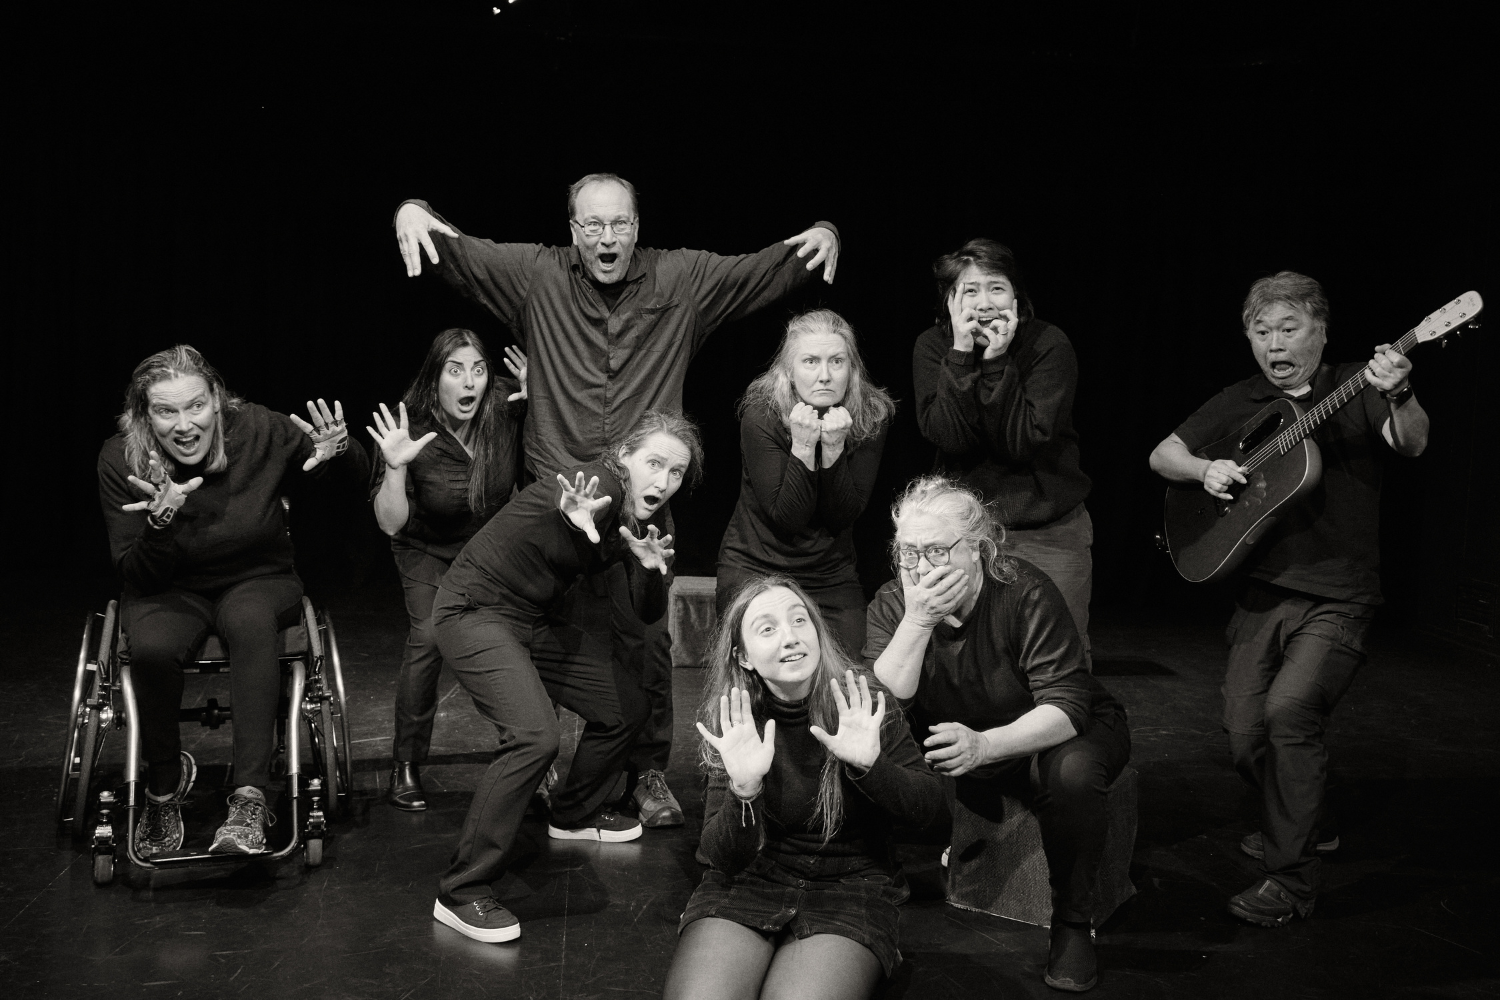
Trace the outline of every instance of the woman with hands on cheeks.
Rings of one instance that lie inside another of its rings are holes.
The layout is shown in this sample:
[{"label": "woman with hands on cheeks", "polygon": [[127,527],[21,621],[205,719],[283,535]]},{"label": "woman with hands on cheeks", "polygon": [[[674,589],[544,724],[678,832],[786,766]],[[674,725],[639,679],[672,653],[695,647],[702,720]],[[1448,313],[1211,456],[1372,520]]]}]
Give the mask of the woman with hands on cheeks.
[{"label": "woman with hands on cheeks", "polygon": [[739,403],[743,469],[740,496],[720,549],[715,597],[721,617],[741,583],[767,573],[786,574],[798,582],[815,602],[850,656],[857,655],[864,642],[865,599],[856,566],[851,526],[867,504],[881,460],[887,429],[896,407],[886,391],[870,382],[851,326],[835,312],[821,308],[791,319],[771,368],[753,381]]},{"label": "woman with hands on cheeks", "polygon": [[712,864],[680,918],[680,941],[664,986],[668,1000],[773,997],[867,998],[898,963],[897,907],[910,893],[888,846],[888,832],[893,820],[922,828],[942,816],[942,780],[925,765],[897,705],[887,705],[886,692],[842,653],[811,596],[787,576],[756,577],[740,588],[720,621],[698,725],[709,782],[700,852]]},{"label": "woman with hands on cheeks", "polygon": [[472,331],[456,328],[442,331],[432,343],[417,376],[398,405],[397,417],[383,403],[368,429],[380,452],[372,475],[371,498],[378,525],[391,539],[392,552],[401,578],[410,626],[402,657],[394,708],[393,766],[386,796],[397,809],[417,812],[427,808],[418,767],[428,756],[437,705],[437,686],[443,662],[431,626],[432,605],[442,577],[467,541],[513,496],[520,465],[519,433],[526,399],[526,357],[516,348],[507,346],[505,361],[515,380],[497,376],[483,343]]},{"label": "woman with hands on cheeks", "polygon": [[[1029,800],[1040,824],[1054,895],[1051,950],[1045,981],[1054,988],[1082,991],[1098,979],[1091,937],[1094,889],[1106,833],[1105,792],[1129,760],[1130,740],[1124,709],[1088,671],[1075,622],[1055,583],[1032,563],[1004,554],[1005,531],[973,492],[941,476],[914,480],[892,508],[897,579],[881,587],[869,607],[865,661],[896,698],[912,700],[911,713],[919,732],[925,727],[926,760],[938,771],[956,779],[955,795],[969,810],[998,822],[1002,793]],[[1031,785],[1032,760],[1037,765],[1038,785]]]},{"label": "woman with hands on cheeks", "polygon": [[276,648],[278,630],[299,620],[303,585],[295,572],[282,499],[283,478],[294,469],[320,475],[327,464],[353,476],[363,476],[363,451],[350,448],[340,403],[307,402],[309,420],[273,412],[229,393],[219,373],[192,346],[180,345],[145,358],[132,373],[117,434],[105,442],[98,461],[99,489],[113,562],[122,582],[121,625],[128,644],[141,727],[141,751],[147,765],[145,806],[133,842],[138,856],[146,859],[180,850],[184,835],[180,808],[197,775],[194,757],[181,749],[179,720],[184,664],[211,631],[228,647],[233,718],[233,763],[238,785],[230,796],[228,817],[216,832],[210,851],[251,855],[266,850],[267,790],[281,677]]},{"label": "woman with hands on cheeks", "polygon": [[644,623],[656,622],[666,610],[666,580],[674,554],[671,537],[653,523],[679,488],[702,474],[702,445],[697,427],[682,414],[648,409],[629,433],[593,462],[530,484],[472,536],[443,577],[433,600],[432,625],[440,653],[483,717],[497,728],[500,749],[475,792],[448,870],[440,878],[433,918],[475,940],[500,943],[520,936],[520,923],[494,896],[514,856],[514,842],[530,799],[558,754],[560,737],[554,701],[579,714],[586,724],[569,771],[550,793],[548,835],[555,839],[625,842],[641,836],[642,822],[606,807],[606,801],[651,708],[639,677],[625,658],[615,656],[611,614],[570,621],[568,604],[580,594],[608,594],[607,574],[623,562],[632,612]]}]

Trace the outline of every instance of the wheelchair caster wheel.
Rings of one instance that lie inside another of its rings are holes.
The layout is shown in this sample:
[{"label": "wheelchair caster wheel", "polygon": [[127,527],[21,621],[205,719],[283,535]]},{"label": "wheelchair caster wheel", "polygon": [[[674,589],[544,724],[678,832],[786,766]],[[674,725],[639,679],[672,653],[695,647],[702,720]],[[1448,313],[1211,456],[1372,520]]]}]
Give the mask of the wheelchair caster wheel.
[{"label": "wheelchair caster wheel", "polygon": [[114,875],[114,858],[112,854],[94,854],[93,859],[93,880],[96,885],[105,886],[112,882]]},{"label": "wheelchair caster wheel", "polygon": [[322,864],[323,856],[323,840],[315,838],[307,840],[305,845],[306,853],[305,863],[309,867],[316,867]]}]

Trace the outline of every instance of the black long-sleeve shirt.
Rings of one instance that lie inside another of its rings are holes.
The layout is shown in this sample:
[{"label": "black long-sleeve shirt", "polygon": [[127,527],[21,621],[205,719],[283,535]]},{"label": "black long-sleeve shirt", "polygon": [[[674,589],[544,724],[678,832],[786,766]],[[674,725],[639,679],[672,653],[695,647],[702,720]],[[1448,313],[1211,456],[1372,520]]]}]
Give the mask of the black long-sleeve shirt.
[{"label": "black long-sleeve shirt", "polygon": [[[1086,667],[1082,642],[1067,604],[1050,577],[1028,562],[1017,558],[1017,580],[1006,585],[986,576],[973,612],[960,627],[942,621],[934,628],[925,651],[912,713],[918,728],[941,722],[957,722],[979,732],[1009,724],[1039,705],[1053,705],[1063,712],[1081,736],[1096,718],[1124,710]],[[888,646],[905,613],[904,596],[899,579],[882,585],[867,610],[867,640],[862,659],[871,667]],[[1011,760],[979,770],[986,773],[1015,765]]]},{"label": "black long-sleeve shirt", "polygon": [[567,469],[563,474],[571,485],[580,471],[586,483],[597,476],[599,483],[595,496],[608,496],[612,502],[592,514],[600,540],[596,545],[559,510],[561,488],[554,476],[530,484],[487,522],[465,545],[442,580],[442,588],[482,606],[509,606],[537,616],[557,610],[565,593],[582,578],[600,573],[615,562],[623,562],[629,576],[632,603],[637,615],[647,624],[657,621],[666,611],[667,584],[661,572],[643,568],[618,533],[624,492],[620,480],[602,463]]},{"label": "black long-sleeve shirt", "polygon": [[943,810],[943,780],[927,766],[893,700],[887,698],[887,711],[898,714],[881,729],[881,753],[870,768],[857,776],[849,765],[842,768],[844,813],[841,827],[825,846],[816,818],[821,771],[828,753],[809,731],[807,700],[791,703],[766,697],[765,715],[776,720],[775,747],[770,772],[764,777],[762,794],[746,806],[730,791],[727,775],[710,775],[700,848],[715,868],[730,875],[743,871],[759,854],[804,871],[812,858],[869,859],[874,867],[893,875],[898,871],[889,851],[888,832],[893,821],[920,828],[934,821]]},{"label": "black long-sleeve shirt", "polygon": [[[132,473],[125,461],[123,433],[107,439],[98,459],[100,497],[113,562],[126,589],[145,596],[174,587],[205,593],[218,591],[250,578],[293,572],[293,551],[282,501],[284,477],[296,473],[314,450],[312,439],[286,416],[250,402],[235,409],[224,409],[221,421],[227,459],[226,470],[204,475],[201,467],[179,468],[175,478],[182,482],[203,474],[203,484],[187,495],[185,503],[165,529],[150,527],[145,510],[124,512],[121,506],[148,498],[126,479]],[[364,476],[365,470],[358,445],[351,441],[347,451],[314,469],[312,475],[334,468],[337,475]]]},{"label": "black long-sleeve shirt", "polygon": [[768,407],[758,406],[747,411],[741,422],[742,484],[738,501],[721,544],[720,563],[752,572],[789,574],[805,586],[819,587],[858,582],[852,527],[868,502],[882,456],[886,433],[884,427],[873,437],[847,446],[832,466],[811,471],[792,452],[792,439],[787,423]]},{"label": "black long-sleeve shirt", "polygon": [[952,349],[952,333],[944,326],[932,326],[918,337],[912,354],[917,417],[923,436],[938,447],[937,470],[956,478],[998,504],[1006,527],[1034,528],[1056,521],[1086,499],[1092,483],[1079,467],[1079,443],[1072,416],[1078,373],[1077,358],[1066,335],[1057,327],[1035,318],[1022,321],[1005,355],[984,361],[980,347],[967,353]]},{"label": "black long-sleeve shirt", "polygon": [[[415,440],[434,430],[437,434],[406,467],[405,492],[408,505],[408,519],[391,540],[393,548],[411,547],[450,563],[473,535],[511,498],[519,476],[519,413],[524,407],[523,401],[508,405],[500,421],[496,452],[492,457],[486,492],[486,509],[476,513],[469,505],[468,488],[471,458],[463,446],[441,422],[422,419],[412,421],[409,434]],[[382,487],[388,467],[377,453],[369,492],[372,500]],[[488,390],[508,395],[519,390],[519,383],[512,380],[495,378]]]},{"label": "black long-sleeve shirt", "polygon": [[[632,429],[648,408],[680,411],[687,367],[706,339],[721,323],[741,318],[778,301],[813,278],[795,247],[776,243],[755,254],[727,257],[701,251],[636,247],[616,302],[607,302],[588,277],[575,248],[493,242],[464,235],[455,238],[432,233],[440,260],[434,270],[451,286],[502,321],[523,341],[528,358],[529,411],[523,436],[526,466],[533,478],[542,479],[593,460],[612,441]],[[437,215],[425,201],[410,200],[425,210]],[[831,222],[814,223],[837,233]]]}]

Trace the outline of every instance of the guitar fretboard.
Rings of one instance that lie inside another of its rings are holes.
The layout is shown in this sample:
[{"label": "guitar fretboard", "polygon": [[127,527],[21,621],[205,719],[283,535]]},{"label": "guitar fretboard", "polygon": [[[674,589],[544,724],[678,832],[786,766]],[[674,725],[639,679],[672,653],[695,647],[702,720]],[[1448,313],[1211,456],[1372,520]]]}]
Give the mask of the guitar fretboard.
[{"label": "guitar fretboard", "polygon": [[[1244,463],[1243,468],[1254,471],[1274,454],[1283,456],[1309,435],[1327,418],[1358,396],[1369,385],[1363,368],[1291,424],[1264,444]],[[1417,328],[1412,328],[1391,346],[1396,352],[1406,355],[1417,345]]]}]

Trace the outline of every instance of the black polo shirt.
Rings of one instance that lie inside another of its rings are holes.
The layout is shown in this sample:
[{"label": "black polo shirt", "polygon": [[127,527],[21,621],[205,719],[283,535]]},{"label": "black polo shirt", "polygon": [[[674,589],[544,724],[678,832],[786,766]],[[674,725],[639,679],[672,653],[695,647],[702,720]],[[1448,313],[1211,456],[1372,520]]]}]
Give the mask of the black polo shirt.
[{"label": "black polo shirt", "polygon": [[[1375,388],[1368,386],[1355,398],[1324,421],[1312,435],[1322,455],[1323,475],[1317,487],[1283,516],[1250,556],[1250,576],[1286,588],[1334,600],[1382,604],[1379,574],[1379,508],[1385,456],[1391,451],[1381,432],[1390,410]],[[1262,373],[1224,389],[1175,429],[1177,435],[1193,453],[1236,432],[1272,399],[1289,398],[1308,410],[1366,366],[1361,362],[1319,366],[1310,392],[1295,398],[1271,385]]]}]

